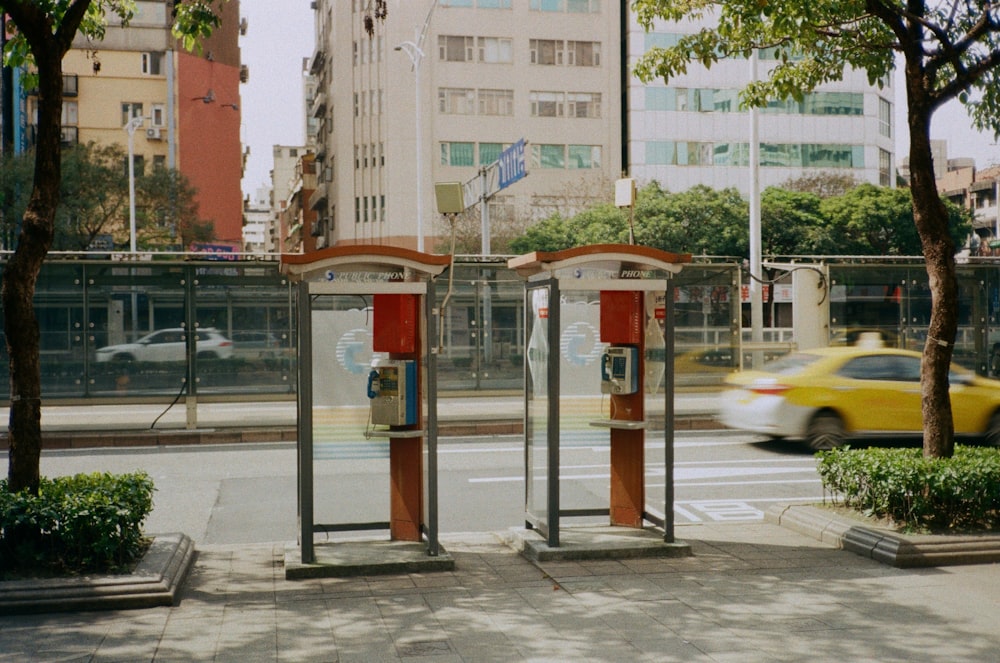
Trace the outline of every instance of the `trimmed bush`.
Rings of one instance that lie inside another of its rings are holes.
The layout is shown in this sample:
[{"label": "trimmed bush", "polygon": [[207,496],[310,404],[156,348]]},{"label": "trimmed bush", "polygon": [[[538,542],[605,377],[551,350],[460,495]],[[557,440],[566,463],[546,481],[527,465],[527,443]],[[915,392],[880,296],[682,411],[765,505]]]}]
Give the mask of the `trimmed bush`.
[{"label": "trimmed bush", "polygon": [[10,493],[5,480],[0,480],[0,577],[14,577],[25,574],[53,574],[111,572],[127,568],[141,556],[145,548],[142,526],[152,509],[153,482],[145,472],[113,476],[106,473],[82,474],[54,479],[42,478],[38,496],[26,492]]},{"label": "trimmed bush", "polygon": [[889,519],[910,530],[958,530],[991,529],[1000,524],[1000,449],[986,447],[956,446],[954,456],[947,459],[925,458],[919,448],[886,449],[882,448],[852,449],[846,447],[817,453],[819,460],[818,469],[825,490],[839,497],[845,505],[870,516]]}]

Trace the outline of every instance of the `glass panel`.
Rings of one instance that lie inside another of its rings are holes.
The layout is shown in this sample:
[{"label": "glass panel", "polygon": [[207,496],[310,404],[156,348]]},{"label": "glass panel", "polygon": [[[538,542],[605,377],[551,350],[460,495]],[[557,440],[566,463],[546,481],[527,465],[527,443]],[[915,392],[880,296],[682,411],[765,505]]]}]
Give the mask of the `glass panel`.
[{"label": "glass panel", "polygon": [[109,264],[88,267],[88,324],[93,351],[88,393],[93,396],[154,396],[175,397],[186,392],[187,362],[184,275],[155,265],[144,267]]},{"label": "glass panel", "polygon": [[703,266],[689,265],[674,277],[675,286],[674,307],[675,311],[674,354],[675,385],[679,388],[715,389],[721,386],[724,378],[738,367],[736,343],[739,335],[740,301],[739,290],[732,285],[732,274],[723,266]]},{"label": "glass panel", "polygon": [[527,363],[525,382],[526,413],[525,440],[526,510],[529,516],[543,523],[548,523],[548,453],[549,403],[547,374],[549,357],[548,330],[548,306],[550,291],[548,286],[528,288],[525,304]]},{"label": "glass panel", "polygon": [[[360,484],[346,485],[343,470],[337,462],[358,459],[389,459],[389,442],[387,438],[365,438],[369,419],[368,376],[373,359],[382,356],[373,352],[373,313],[371,295],[329,295],[316,297],[312,303],[313,401],[313,444],[315,511],[314,522],[321,523],[381,522],[388,519],[390,481],[359,480]],[[345,499],[356,494],[365,494],[365,500]]]}]

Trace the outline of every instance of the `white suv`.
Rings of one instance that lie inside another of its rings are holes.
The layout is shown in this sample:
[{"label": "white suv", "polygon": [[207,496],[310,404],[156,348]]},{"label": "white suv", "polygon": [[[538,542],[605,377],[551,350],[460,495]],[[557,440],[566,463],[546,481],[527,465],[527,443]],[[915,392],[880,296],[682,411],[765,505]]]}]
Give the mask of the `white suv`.
[{"label": "white suv", "polygon": [[[174,328],[155,331],[133,342],[103,347],[96,351],[96,362],[121,361],[158,362],[184,361],[186,356],[186,330],[181,328]],[[229,359],[233,353],[232,342],[212,327],[197,330],[197,358],[206,358]]]}]

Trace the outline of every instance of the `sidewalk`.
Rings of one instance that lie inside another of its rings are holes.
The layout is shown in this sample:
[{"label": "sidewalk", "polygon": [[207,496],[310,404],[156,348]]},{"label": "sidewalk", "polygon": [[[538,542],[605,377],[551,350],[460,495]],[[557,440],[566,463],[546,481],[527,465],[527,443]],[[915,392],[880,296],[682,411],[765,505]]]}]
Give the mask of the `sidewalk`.
[{"label": "sidewalk", "polygon": [[1000,633],[995,627],[1000,608],[1000,574],[993,564],[903,571],[831,547],[769,523],[683,525],[677,537],[692,544],[692,557],[617,561],[531,563],[488,534],[448,534],[441,542],[456,562],[454,571],[428,574],[288,581],[282,567],[285,544],[202,546],[176,606],[132,611],[0,617],[0,661],[338,661],[342,663],[380,661],[671,661],[686,662],[817,661],[1000,661]]}]

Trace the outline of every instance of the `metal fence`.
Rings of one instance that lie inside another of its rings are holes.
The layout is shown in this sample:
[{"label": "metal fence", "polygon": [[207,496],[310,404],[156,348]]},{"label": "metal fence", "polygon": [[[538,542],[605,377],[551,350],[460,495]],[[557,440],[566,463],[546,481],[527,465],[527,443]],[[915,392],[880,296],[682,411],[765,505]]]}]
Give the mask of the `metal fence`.
[{"label": "metal fence", "polygon": [[[273,260],[205,261],[188,257],[125,262],[63,254],[51,256],[40,273],[35,301],[41,332],[43,394],[47,401],[116,401],[133,398],[159,403],[182,395],[207,400],[292,399],[296,388],[295,293]],[[523,282],[506,268],[505,257],[457,257],[451,296],[440,323],[439,392],[470,393],[523,390],[524,330]],[[718,387],[725,375],[754,360],[746,350],[748,315],[741,291],[741,267],[734,259],[697,259],[675,276],[675,370],[678,388]],[[850,343],[862,332],[877,332],[890,345],[921,349],[931,306],[926,273],[920,259],[813,258],[812,263],[826,270],[830,343]],[[984,257],[959,266],[960,302],[956,361],[986,375],[1000,373],[1000,263]],[[796,346],[791,324],[791,298],[779,277],[776,287],[767,289],[765,341],[774,349],[764,359]],[[574,329],[575,337],[560,349],[563,353],[588,352],[599,342],[594,333]],[[439,302],[444,298],[448,278],[436,282]],[[8,370],[4,346],[0,343],[0,371]],[[182,331],[198,329],[196,343]]]}]

